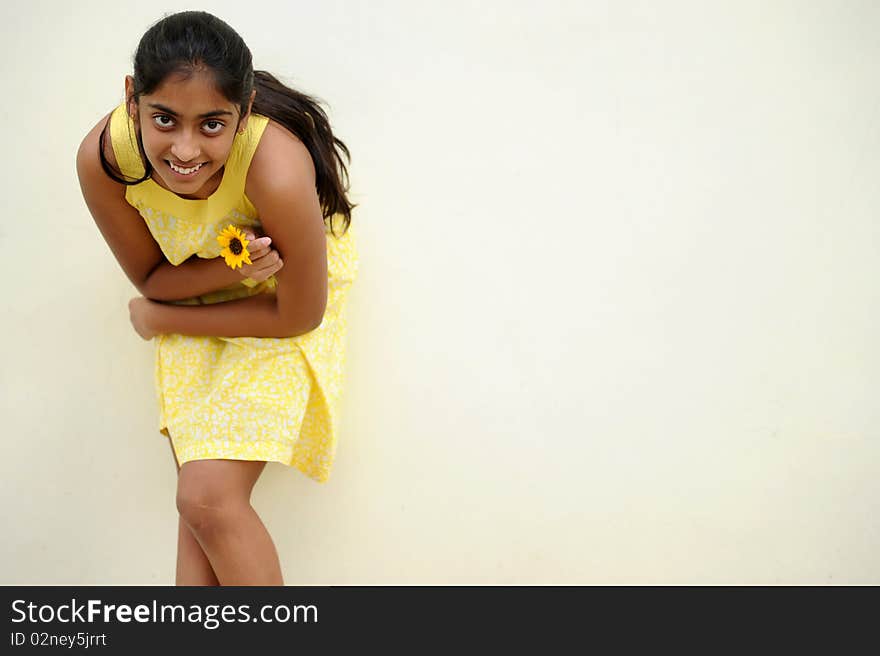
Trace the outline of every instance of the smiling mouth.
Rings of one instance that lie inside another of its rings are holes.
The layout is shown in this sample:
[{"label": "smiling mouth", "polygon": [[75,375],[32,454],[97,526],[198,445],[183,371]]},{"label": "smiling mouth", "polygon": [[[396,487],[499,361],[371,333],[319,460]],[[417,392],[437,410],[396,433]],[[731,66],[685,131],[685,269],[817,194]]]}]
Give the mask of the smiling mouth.
[{"label": "smiling mouth", "polygon": [[175,164],[169,160],[166,160],[166,162],[172,170],[179,175],[187,176],[191,176],[196,174],[207,162],[203,162],[192,167],[182,167]]}]

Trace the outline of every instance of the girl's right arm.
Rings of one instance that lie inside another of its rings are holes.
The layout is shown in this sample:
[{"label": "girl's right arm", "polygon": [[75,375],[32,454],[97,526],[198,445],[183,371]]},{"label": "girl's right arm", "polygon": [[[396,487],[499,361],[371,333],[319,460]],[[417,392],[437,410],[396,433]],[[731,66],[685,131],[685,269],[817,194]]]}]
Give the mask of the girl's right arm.
[{"label": "girl's right arm", "polygon": [[[244,276],[226,266],[223,258],[204,259],[193,257],[177,266],[170,265],[136,209],[125,200],[126,186],[109,178],[102,168],[98,154],[100,132],[109,118],[109,113],[89,133],[81,143],[77,156],[77,171],[84,199],[102,235],[128,278],[143,296],[158,301],[181,300],[232,286],[240,282]],[[109,140],[105,137],[105,157],[115,165],[115,160]]]}]

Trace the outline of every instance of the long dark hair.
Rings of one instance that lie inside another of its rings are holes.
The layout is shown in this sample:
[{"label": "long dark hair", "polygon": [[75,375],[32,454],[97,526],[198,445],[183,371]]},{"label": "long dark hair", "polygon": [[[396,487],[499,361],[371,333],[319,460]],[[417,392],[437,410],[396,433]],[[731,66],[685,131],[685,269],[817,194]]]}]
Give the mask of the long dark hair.
[{"label": "long dark hair", "polygon": [[[225,22],[207,12],[187,11],[167,16],[151,26],[141,39],[134,56],[134,80],[132,98],[137,103],[142,94],[151,94],[170,74],[179,73],[189,75],[201,67],[207,67],[213,75],[219,92],[230,101],[239,105],[241,115],[245,113],[253,88],[257,90],[251,111],[275,120],[299,138],[307,148],[314,163],[316,175],[316,188],[325,222],[330,219],[333,235],[332,217],[340,214],[344,224],[343,235],[351,223],[351,211],[356,205],[349,202],[347,196],[349,185],[348,171],[342,155],[350,162],[350,154],[346,145],[332,134],[328,118],[317,99],[289,87],[266,71],[253,70],[251,52],[240,36]],[[140,179],[126,180],[121,171],[114,170],[103,154],[106,124],[100,136],[99,154],[105,173],[114,180],[126,185],[138,184],[148,179],[152,172],[152,165],[146,157],[140,132],[136,130],[137,144],[146,173]]]}]

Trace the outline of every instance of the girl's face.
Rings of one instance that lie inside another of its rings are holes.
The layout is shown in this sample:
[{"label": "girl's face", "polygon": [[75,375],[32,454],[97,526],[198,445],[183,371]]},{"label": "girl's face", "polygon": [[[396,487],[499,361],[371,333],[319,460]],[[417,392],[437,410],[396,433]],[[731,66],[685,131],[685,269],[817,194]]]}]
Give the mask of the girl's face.
[{"label": "girl's face", "polygon": [[[172,75],[149,95],[142,95],[137,107],[132,100],[128,107],[141,133],[145,153],[153,168],[152,178],[156,183],[182,197],[193,199],[206,198],[218,188],[238,128],[243,130],[246,126],[253,100],[253,94],[246,115],[239,122],[239,108],[216,90],[209,73],[197,72],[187,79],[179,75]],[[134,78],[126,76],[126,97],[130,99]]]}]

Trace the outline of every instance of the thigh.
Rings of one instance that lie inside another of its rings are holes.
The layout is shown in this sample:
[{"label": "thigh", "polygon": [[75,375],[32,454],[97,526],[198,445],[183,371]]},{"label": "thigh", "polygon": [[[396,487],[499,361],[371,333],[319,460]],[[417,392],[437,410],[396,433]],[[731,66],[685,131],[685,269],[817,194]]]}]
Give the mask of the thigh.
[{"label": "thigh", "polygon": [[254,461],[219,459],[207,459],[186,462],[180,467],[178,475],[178,496],[205,506],[219,506],[232,502],[249,502],[251,492],[266,464],[266,461]]}]

